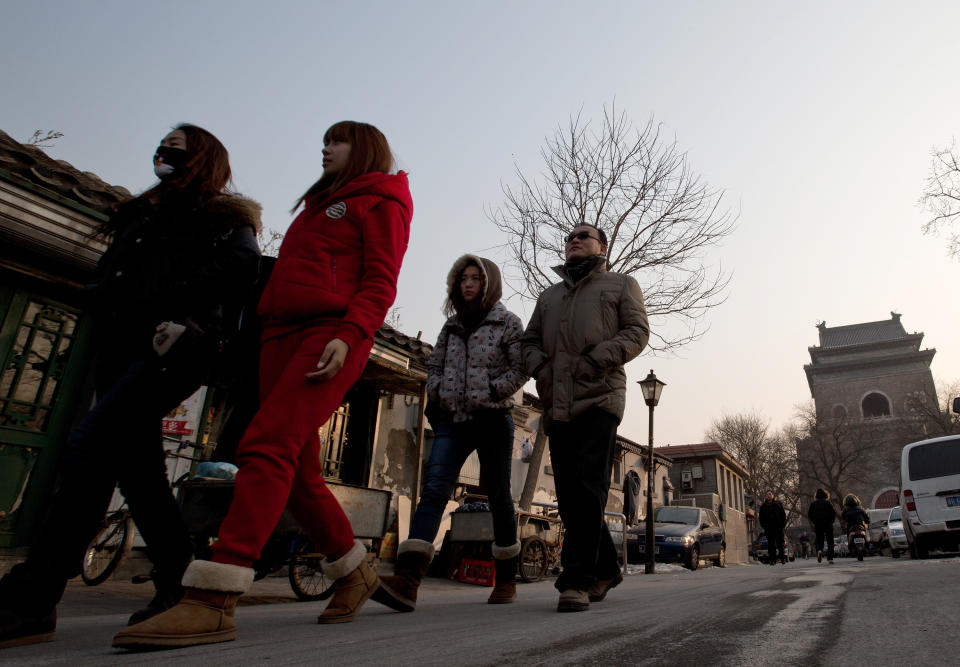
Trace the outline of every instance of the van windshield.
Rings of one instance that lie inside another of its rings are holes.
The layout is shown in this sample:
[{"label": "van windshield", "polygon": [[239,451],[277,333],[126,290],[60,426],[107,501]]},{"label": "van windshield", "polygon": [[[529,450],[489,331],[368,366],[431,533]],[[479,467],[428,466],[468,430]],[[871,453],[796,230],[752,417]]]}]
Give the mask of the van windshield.
[{"label": "van windshield", "polygon": [[910,450],[908,460],[910,480],[921,480],[954,475],[960,475],[960,439],[949,440],[915,447]]},{"label": "van windshield", "polygon": [[901,511],[900,507],[895,507],[891,510],[888,521],[890,522],[901,521]]}]

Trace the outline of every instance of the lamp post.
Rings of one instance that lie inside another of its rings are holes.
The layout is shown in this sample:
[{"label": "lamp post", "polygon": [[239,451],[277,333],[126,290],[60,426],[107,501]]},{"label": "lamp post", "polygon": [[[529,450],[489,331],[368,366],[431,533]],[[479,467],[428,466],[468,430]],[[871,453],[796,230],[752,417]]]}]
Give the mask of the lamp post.
[{"label": "lamp post", "polygon": [[652,369],[644,380],[637,381],[641,387],[645,402],[649,409],[649,425],[647,475],[646,524],[645,548],[647,557],[647,561],[645,565],[645,574],[653,574],[655,570],[655,551],[653,505],[653,489],[655,477],[654,454],[654,408],[658,403],[664,383],[657,378]]}]

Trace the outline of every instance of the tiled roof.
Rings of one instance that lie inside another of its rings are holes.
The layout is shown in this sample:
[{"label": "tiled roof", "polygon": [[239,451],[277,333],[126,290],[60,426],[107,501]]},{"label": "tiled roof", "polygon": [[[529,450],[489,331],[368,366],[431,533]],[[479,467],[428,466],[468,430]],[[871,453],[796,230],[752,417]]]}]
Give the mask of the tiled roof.
[{"label": "tiled roof", "polygon": [[433,346],[420,340],[421,339],[408,336],[388,325],[384,324],[376,333],[377,337],[405,351],[411,353],[412,357],[418,359],[424,363],[432,350]]},{"label": "tiled roof", "polygon": [[827,327],[824,322],[819,325],[820,348],[834,348],[898,340],[907,337],[907,333],[903,327],[898,313],[891,313],[891,319],[879,321],[832,327]]},{"label": "tiled roof", "polygon": [[133,196],[126,188],[108,184],[93,173],[80,171],[64,160],[55,160],[38,148],[19,143],[4,132],[0,130],[0,178],[18,183],[16,176],[40,192],[51,195],[56,199],[61,198],[87,208],[102,212],[118,202]]},{"label": "tiled roof", "polygon": [[747,470],[740,461],[718,443],[714,442],[679,445],[671,445],[655,448],[655,453],[668,457],[682,459],[686,457],[692,458],[696,457],[711,456],[724,461],[739,471],[742,475],[747,476]]},{"label": "tiled roof", "polygon": [[725,450],[716,442],[693,444],[679,445],[670,445],[662,447],[655,447],[655,451],[663,454],[667,456],[690,455],[699,454],[714,454],[725,453]]}]

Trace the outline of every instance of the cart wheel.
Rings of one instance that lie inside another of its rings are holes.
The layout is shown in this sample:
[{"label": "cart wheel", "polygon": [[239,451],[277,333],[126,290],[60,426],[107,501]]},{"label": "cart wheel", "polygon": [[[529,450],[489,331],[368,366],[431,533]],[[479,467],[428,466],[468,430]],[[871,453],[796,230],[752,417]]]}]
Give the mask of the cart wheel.
[{"label": "cart wheel", "polygon": [[82,580],[89,586],[95,586],[107,580],[119,566],[131,549],[133,545],[135,530],[134,522],[128,513],[121,511],[112,513],[107,522],[90,543],[84,555],[81,573]]},{"label": "cart wheel", "polygon": [[547,566],[548,559],[546,546],[543,540],[537,537],[530,537],[523,540],[520,557],[520,575],[524,582],[531,583],[541,580],[544,576]]},{"label": "cart wheel", "polygon": [[288,578],[292,589],[299,600],[306,601],[313,601],[325,599],[331,596],[333,592],[332,581],[324,575],[320,565],[325,555],[314,552],[312,543],[306,541],[297,548],[296,552],[291,555],[288,570]]}]

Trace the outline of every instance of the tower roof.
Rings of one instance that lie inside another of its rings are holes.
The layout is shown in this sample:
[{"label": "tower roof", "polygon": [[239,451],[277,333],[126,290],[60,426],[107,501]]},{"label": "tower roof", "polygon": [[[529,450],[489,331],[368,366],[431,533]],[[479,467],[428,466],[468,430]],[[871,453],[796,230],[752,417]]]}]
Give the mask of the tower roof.
[{"label": "tower roof", "polygon": [[820,343],[820,348],[833,348],[899,340],[909,336],[903,327],[898,313],[891,312],[891,319],[879,321],[831,327],[827,327],[825,321],[818,324]]}]

